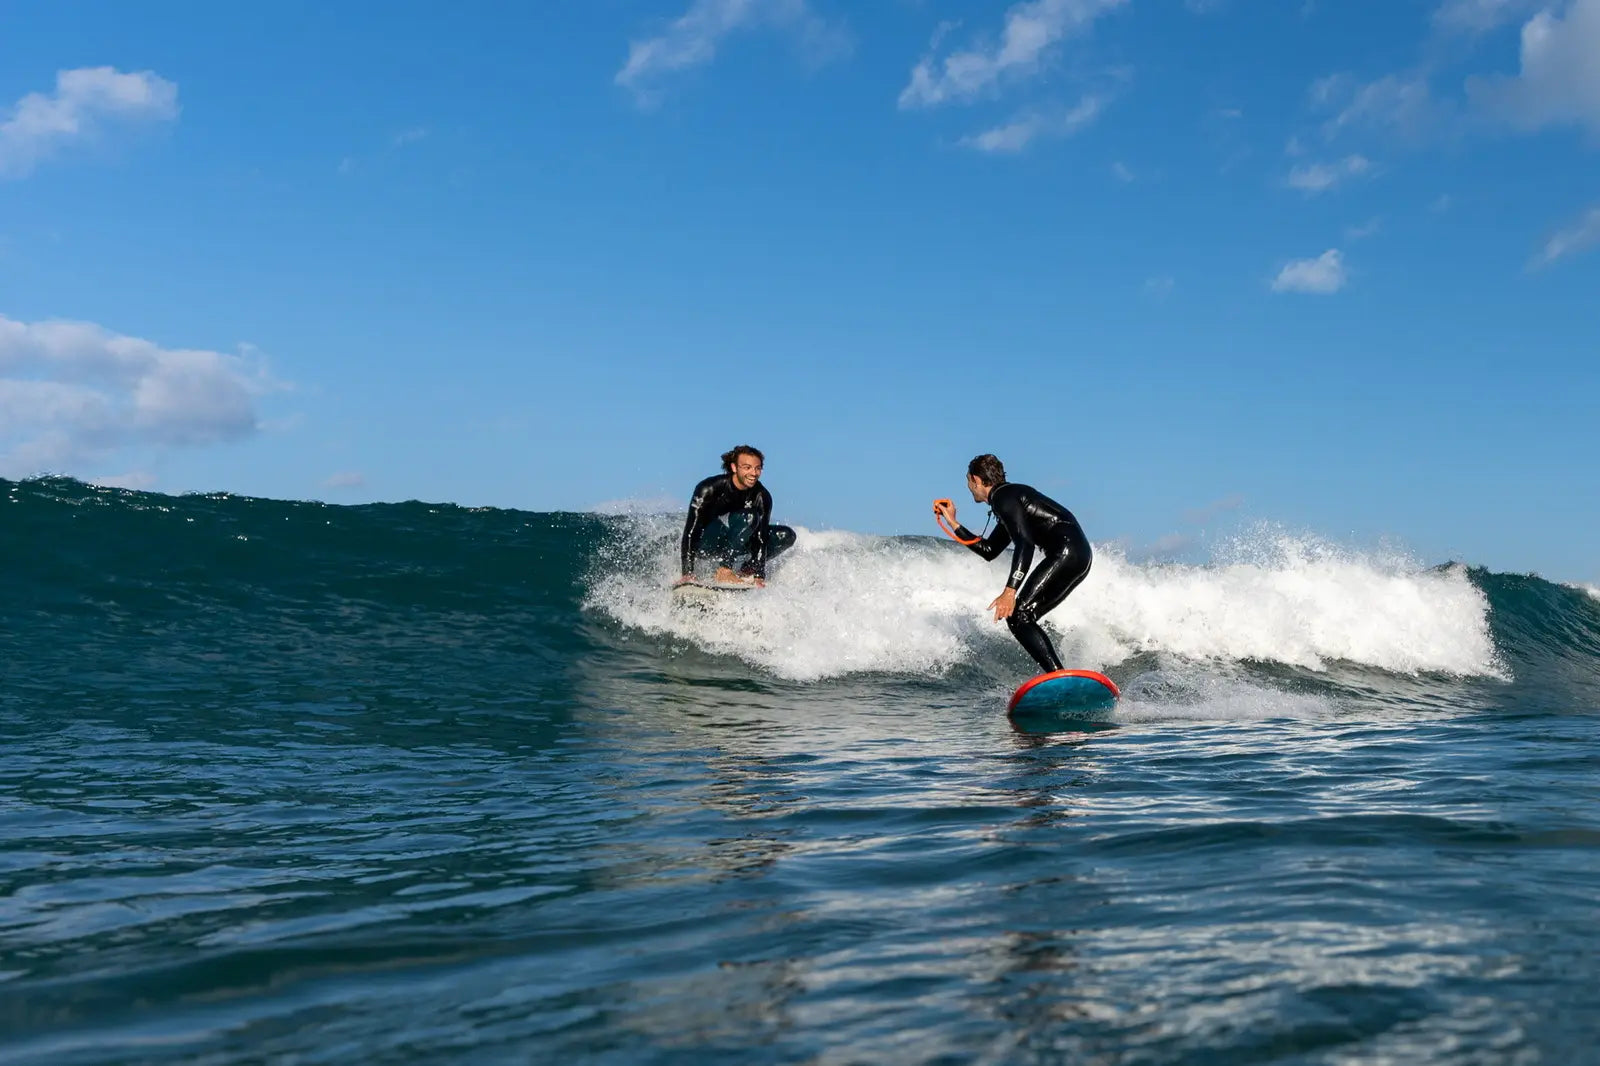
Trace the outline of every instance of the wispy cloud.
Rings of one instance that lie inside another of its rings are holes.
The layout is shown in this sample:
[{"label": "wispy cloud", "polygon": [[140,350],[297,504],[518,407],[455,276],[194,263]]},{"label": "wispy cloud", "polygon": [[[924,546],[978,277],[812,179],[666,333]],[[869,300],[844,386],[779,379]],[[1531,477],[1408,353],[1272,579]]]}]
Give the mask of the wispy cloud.
[{"label": "wispy cloud", "polygon": [[259,430],[256,398],[280,386],[253,357],[194,349],[168,349],[139,338],[116,334],[90,323],[59,321],[27,323],[0,316],[0,476],[19,477],[43,471],[83,473],[82,467],[107,460],[126,448],[173,448],[202,446],[246,438]]},{"label": "wispy cloud", "polygon": [[1347,227],[1345,231],[1346,239],[1350,241],[1359,241],[1375,235],[1381,231],[1382,220],[1375,217],[1362,224]]},{"label": "wispy cloud", "polygon": [[1091,96],[1085,98],[1072,108],[1064,111],[1036,110],[1028,112],[1007,123],[964,138],[959,142],[962,146],[989,153],[1013,153],[1021,151],[1035,140],[1043,137],[1057,138],[1070,136],[1092,123],[1105,108],[1102,98]]},{"label": "wispy cloud", "polygon": [[59,71],[54,93],[30,93],[19,100],[0,121],[0,177],[20,178],[30,174],[39,163],[73,144],[92,139],[114,126],[175,120],[178,114],[177,86],[148,71],[126,74],[108,66]]},{"label": "wispy cloud", "polygon": [[1183,512],[1183,520],[1190,524],[1204,526],[1222,514],[1237,510],[1244,504],[1245,499],[1242,493],[1232,493],[1196,508]]},{"label": "wispy cloud", "polygon": [[1133,183],[1136,179],[1135,173],[1124,163],[1120,161],[1115,161],[1111,166],[1111,171],[1114,177],[1119,181],[1126,184]]},{"label": "wispy cloud", "polygon": [[328,477],[321,483],[321,487],[329,489],[349,489],[363,487],[366,483],[364,474],[356,471],[345,471],[336,473]]},{"label": "wispy cloud", "polygon": [[638,103],[646,108],[659,102],[661,82],[665,77],[712,62],[723,40],[735,31],[768,27],[796,34],[809,54],[819,61],[842,53],[848,49],[848,36],[812,12],[804,0],[694,0],[689,9],[655,36],[630,42],[628,59],[613,79],[616,84],[633,92]]},{"label": "wispy cloud", "polygon": [[1539,7],[1545,0],[1446,0],[1434,11],[1433,22],[1439,28],[1451,32],[1484,33],[1510,22]]},{"label": "wispy cloud", "polygon": [[1550,265],[1561,259],[1583,252],[1600,244],[1600,205],[1591,208],[1571,224],[1551,235],[1529,263],[1529,269],[1539,269]]},{"label": "wispy cloud", "polygon": [[1318,79],[1310,86],[1310,101],[1314,110],[1332,114],[1323,122],[1322,133],[1329,140],[1349,131],[1381,131],[1418,141],[1427,141],[1451,130],[1452,107],[1434,96],[1426,73],[1391,74],[1371,81],[1360,81],[1347,74],[1337,74]]},{"label": "wispy cloud", "polygon": [[1332,189],[1349,179],[1370,173],[1373,168],[1371,162],[1363,155],[1353,154],[1333,163],[1316,163],[1299,165],[1292,169],[1287,179],[1288,185],[1309,195],[1317,195]]},{"label": "wispy cloud", "polygon": [[899,97],[899,107],[909,109],[972,100],[994,91],[1002,82],[1026,80],[1046,70],[1058,42],[1087,29],[1101,15],[1124,4],[1128,0],[1032,0],[1014,5],[1006,12],[1000,40],[977,43],[939,58],[936,53],[948,27],[941,27],[929,54],[917,63]]},{"label": "wispy cloud", "polygon": [[1146,294],[1157,300],[1165,300],[1174,290],[1176,283],[1174,278],[1168,275],[1162,275],[1149,278],[1144,285],[1144,290]]},{"label": "wispy cloud", "polygon": [[392,139],[392,146],[398,148],[420,141],[428,137],[430,132],[427,127],[411,127],[396,134]]},{"label": "wispy cloud", "polygon": [[1468,84],[1469,94],[1493,117],[1523,129],[1536,129],[1551,125],[1581,125],[1600,135],[1600,0],[1571,0],[1562,17],[1549,9],[1539,12],[1522,27],[1520,44],[1520,72],[1517,76],[1475,79]]},{"label": "wispy cloud", "polygon": [[1336,249],[1329,250],[1315,258],[1295,260],[1284,265],[1270,285],[1272,292],[1326,295],[1336,293],[1344,287],[1347,279],[1342,253]]}]

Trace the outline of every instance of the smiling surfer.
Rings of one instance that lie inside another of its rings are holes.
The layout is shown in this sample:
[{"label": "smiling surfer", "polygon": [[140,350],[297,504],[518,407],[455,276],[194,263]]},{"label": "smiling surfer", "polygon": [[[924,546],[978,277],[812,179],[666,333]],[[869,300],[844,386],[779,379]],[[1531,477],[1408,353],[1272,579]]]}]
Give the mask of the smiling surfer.
[{"label": "smiling surfer", "polygon": [[[681,541],[681,584],[695,580],[695,563],[701,559],[713,559],[718,563],[715,580],[722,583],[747,582],[761,587],[765,583],[767,561],[795,543],[795,531],[785,526],[770,524],[772,494],[759,482],[765,466],[762,451],[742,443],[721,456],[724,472],[699,481],[692,495]],[[737,572],[733,568],[741,556],[746,560]]]},{"label": "smiling surfer", "polygon": [[[1004,592],[989,605],[997,621],[1004,619],[1020,644],[1047,674],[1064,668],[1039,620],[1066,598],[1088,573],[1093,559],[1090,545],[1074,515],[1064,507],[1032,487],[1007,481],[1004,466],[994,454],[983,454],[970,461],[966,482],[975,502],[988,503],[999,526],[986,537],[978,537],[957,523],[955,505],[947,499],[934,502],[934,513],[955,527],[951,535],[986,560],[994,560],[1010,543],[1015,545],[1011,570]],[[1037,567],[1031,567],[1036,550],[1044,555]]]}]

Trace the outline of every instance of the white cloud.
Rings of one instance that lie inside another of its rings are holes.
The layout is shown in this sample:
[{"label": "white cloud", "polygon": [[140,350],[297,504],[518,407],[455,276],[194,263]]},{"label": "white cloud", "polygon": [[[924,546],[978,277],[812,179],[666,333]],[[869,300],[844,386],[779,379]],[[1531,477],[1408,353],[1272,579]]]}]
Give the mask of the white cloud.
[{"label": "white cloud", "polygon": [[174,120],[178,115],[177,86],[148,71],[124,74],[108,66],[58,71],[54,94],[32,93],[21,98],[0,121],[0,177],[22,177],[31,173],[37,164],[71,144],[93,138],[110,126]]},{"label": "white cloud", "polygon": [[1347,227],[1345,234],[1348,241],[1359,241],[1375,235],[1380,232],[1382,223],[1381,218],[1373,218],[1363,224]]},{"label": "white cloud", "polygon": [[1300,165],[1292,169],[1287,180],[1288,185],[1309,195],[1316,195],[1334,188],[1345,180],[1369,173],[1373,167],[1370,161],[1360,154],[1354,154],[1332,164],[1317,163]]},{"label": "white cloud", "polygon": [[1130,554],[1135,558],[1142,560],[1152,560],[1171,557],[1179,554],[1196,545],[1198,539],[1192,534],[1174,532],[1163,535],[1147,545],[1133,549]]},{"label": "white cloud", "polygon": [[1576,221],[1552,235],[1529,263],[1531,269],[1541,268],[1552,264],[1558,260],[1587,250],[1600,244],[1600,206],[1592,207]]},{"label": "white cloud", "polygon": [[1522,16],[1526,12],[1537,8],[1545,0],[1446,0],[1434,13],[1433,20],[1436,26],[1449,31],[1471,33],[1485,33]]},{"label": "white cloud", "polygon": [[1136,179],[1136,174],[1124,163],[1118,160],[1112,164],[1111,169],[1112,173],[1120,182],[1127,183],[1133,183]]},{"label": "white cloud", "polygon": [[1206,525],[1223,513],[1238,510],[1245,502],[1244,494],[1235,492],[1210,502],[1200,507],[1185,511],[1182,518],[1185,522],[1195,525]]},{"label": "white cloud", "polygon": [[330,489],[347,489],[363,487],[365,483],[364,473],[353,471],[337,472],[325,479],[322,483],[322,487]]},{"label": "white cloud", "polygon": [[0,476],[19,477],[45,471],[80,473],[85,465],[104,461],[126,448],[194,447],[240,439],[258,431],[255,398],[279,386],[252,359],[205,350],[163,348],[147,340],[116,334],[89,323],[58,321],[27,323],[0,316]]},{"label": "white cloud", "polygon": [[[918,62],[899,98],[900,108],[929,107],[952,101],[971,100],[994,89],[1003,80],[1016,80],[1039,74],[1046,67],[1054,45],[1072,34],[1086,30],[1100,15],[1127,2],[1123,0],[1032,0],[1013,5],[1006,13],[1001,39],[952,52],[939,61],[932,53]],[[933,50],[944,34],[942,26]]]},{"label": "white cloud", "polygon": [[1174,278],[1166,275],[1150,277],[1144,284],[1144,290],[1146,294],[1157,300],[1165,300],[1173,291],[1176,283]]},{"label": "white cloud", "polygon": [[1520,75],[1469,81],[1469,91],[1491,115],[1523,129],[1535,129],[1550,125],[1578,124],[1600,134],[1600,0],[1571,0],[1562,18],[1549,9],[1539,12],[1521,28]]},{"label": "white cloud", "polygon": [[1352,129],[1381,129],[1420,139],[1435,133],[1446,124],[1450,110],[1447,104],[1434,98],[1425,74],[1390,75],[1368,82],[1359,82],[1348,75],[1340,74],[1321,78],[1312,84],[1310,94],[1313,108],[1334,113],[1323,125],[1323,133],[1329,140]]},{"label": "white cloud", "polygon": [[655,37],[630,42],[628,60],[614,78],[615,84],[633,91],[641,106],[652,106],[658,98],[657,84],[665,76],[710,63],[723,39],[737,30],[767,26],[795,32],[812,55],[820,59],[840,52],[847,46],[844,35],[810,11],[805,0],[694,0],[689,9]]},{"label": "white cloud", "polygon": [[430,131],[425,127],[413,127],[397,133],[392,139],[392,147],[399,148],[423,140],[429,135]]},{"label": "white cloud", "polygon": [[1089,96],[1071,109],[1063,112],[1035,111],[1024,114],[1010,122],[964,138],[959,143],[963,146],[990,153],[1014,153],[1020,151],[1033,141],[1041,137],[1064,137],[1072,135],[1093,122],[1104,109],[1104,103],[1099,97]]},{"label": "white cloud", "polygon": [[1317,258],[1291,261],[1284,266],[1270,285],[1273,292],[1290,292],[1325,295],[1336,293],[1344,287],[1347,279],[1341,252],[1336,249],[1330,249]]}]

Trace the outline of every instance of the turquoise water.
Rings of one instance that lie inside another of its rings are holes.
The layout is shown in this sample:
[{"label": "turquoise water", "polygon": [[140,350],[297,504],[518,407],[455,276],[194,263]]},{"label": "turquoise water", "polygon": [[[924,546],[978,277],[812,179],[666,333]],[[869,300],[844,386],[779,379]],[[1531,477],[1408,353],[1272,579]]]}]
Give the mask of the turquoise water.
[{"label": "turquoise water", "polygon": [[1539,579],[1365,556],[1280,536],[1200,567],[1139,566],[1103,550],[1094,574],[1053,620],[1071,665],[1106,671],[1125,691],[1110,729],[1021,733],[1002,716],[1007,693],[1031,671],[1018,649],[982,615],[1000,572],[937,540],[804,532],[766,592],[711,611],[673,611],[661,589],[672,567],[673,520],[537,514],[416,504],[340,507],[216,496],[168,497],[44,480],[0,484],[5,679],[0,693],[0,1056],[5,1063],[459,1062],[742,1063],[1580,1063],[1600,1060],[1600,598]]}]

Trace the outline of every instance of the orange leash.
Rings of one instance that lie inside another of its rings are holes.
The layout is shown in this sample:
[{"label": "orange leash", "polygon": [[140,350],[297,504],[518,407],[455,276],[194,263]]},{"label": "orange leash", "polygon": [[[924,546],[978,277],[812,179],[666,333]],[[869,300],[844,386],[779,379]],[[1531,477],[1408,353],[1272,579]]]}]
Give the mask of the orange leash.
[{"label": "orange leash", "polygon": [[976,537],[969,540],[961,538],[948,523],[939,509],[938,505],[942,504],[951,505],[952,501],[948,499],[934,500],[934,512],[937,524],[950,537],[966,547],[979,543],[981,538]]}]

